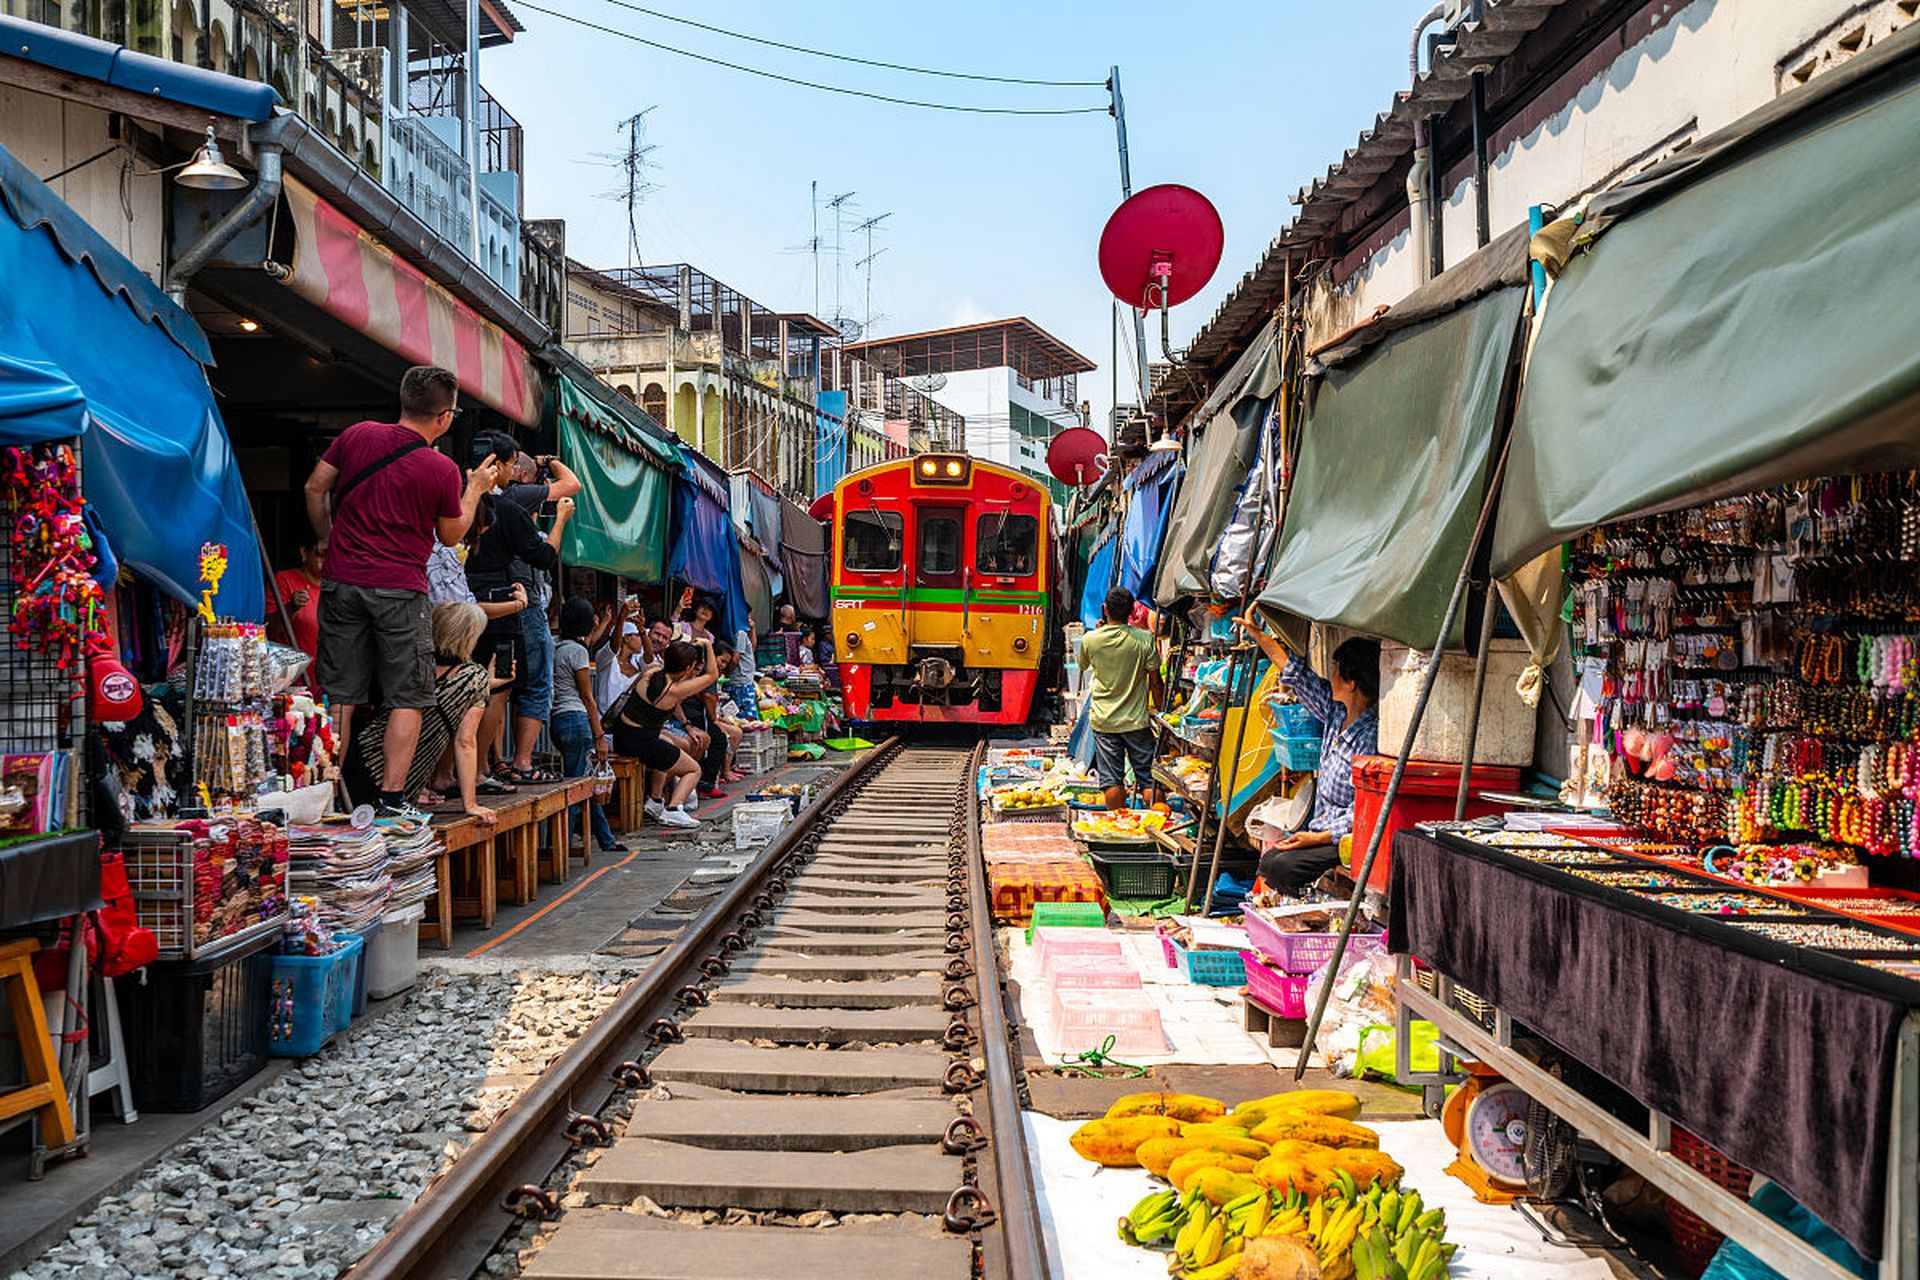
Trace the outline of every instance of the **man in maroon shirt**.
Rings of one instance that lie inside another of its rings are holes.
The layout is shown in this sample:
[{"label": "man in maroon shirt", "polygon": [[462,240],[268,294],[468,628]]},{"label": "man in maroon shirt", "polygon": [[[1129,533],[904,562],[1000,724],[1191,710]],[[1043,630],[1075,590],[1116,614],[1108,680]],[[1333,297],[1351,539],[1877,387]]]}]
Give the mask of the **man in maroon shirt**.
[{"label": "man in maroon shirt", "polygon": [[494,460],[489,456],[463,480],[457,464],[430,446],[449,430],[459,413],[457,378],[444,368],[420,366],[409,369],[401,380],[399,423],[358,422],[336,439],[316,465],[305,487],[308,514],[316,535],[328,545],[319,604],[318,679],[332,699],[340,741],[337,756],[344,759],[354,708],[371,700],[376,675],[383,703],[393,709],[386,725],[378,810],[384,814],[405,811],[409,798],[404,791],[424,709],[436,705],[426,565],[434,540],[453,546],[465,535],[481,499],[496,483]]}]

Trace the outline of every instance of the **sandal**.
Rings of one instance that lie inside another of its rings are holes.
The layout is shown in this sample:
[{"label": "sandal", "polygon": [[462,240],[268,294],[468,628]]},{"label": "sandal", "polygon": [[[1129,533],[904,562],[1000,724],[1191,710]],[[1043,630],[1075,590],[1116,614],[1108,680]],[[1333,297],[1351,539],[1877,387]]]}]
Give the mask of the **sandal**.
[{"label": "sandal", "polygon": [[561,776],[550,770],[539,768],[520,769],[516,767],[507,767],[504,771],[507,777],[514,782],[522,784],[543,785],[562,781]]},{"label": "sandal", "polygon": [[422,808],[436,807],[447,803],[447,796],[431,787],[427,787],[422,789],[417,793],[415,803]]},{"label": "sandal", "polygon": [[490,775],[476,783],[475,790],[477,794],[491,796],[503,796],[515,794],[516,788]]}]

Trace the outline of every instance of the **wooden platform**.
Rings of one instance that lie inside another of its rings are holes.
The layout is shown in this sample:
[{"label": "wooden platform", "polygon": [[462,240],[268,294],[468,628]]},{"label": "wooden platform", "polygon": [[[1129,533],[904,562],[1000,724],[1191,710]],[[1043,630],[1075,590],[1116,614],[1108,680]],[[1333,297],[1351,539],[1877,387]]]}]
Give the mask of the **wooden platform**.
[{"label": "wooden platform", "polygon": [[[540,879],[562,884],[570,874],[570,808],[592,798],[594,785],[591,777],[546,784],[520,784],[513,795],[486,798],[498,821],[489,827],[465,813],[456,802],[429,810],[444,847],[438,863],[438,889],[430,922],[443,949],[451,949],[454,920],[475,919],[484,928],[492,928],[501,899],[519,906],[534,901]],[[590,857],[590,840],[583,843],[583,865]]]}]

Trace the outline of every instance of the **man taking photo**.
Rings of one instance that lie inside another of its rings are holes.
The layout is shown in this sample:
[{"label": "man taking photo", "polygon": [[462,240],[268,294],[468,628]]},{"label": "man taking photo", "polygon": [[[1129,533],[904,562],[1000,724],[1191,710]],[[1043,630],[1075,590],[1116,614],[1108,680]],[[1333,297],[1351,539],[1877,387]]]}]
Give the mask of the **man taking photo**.
[{"label": "man taking photo", "polygon": [[400,412],[398,423],[359,422],[348,429],[329,446],[305,484],[306,509],[317,540],[327,545],[319,603],[318,680],[333,700],[340,758],[344,759],[355,708],[370,701],[377,680],[384,704],[393,709],[385,725],[377,810],[386,817],[411,812],[404,789],[419,733],[422,710],[435,705],[435,667],[425,566],[435,540],[451,545],[463,537],[481,500],[497,481],[494,459],[484,459],[463,482],[459,466],[431,446],[448,432],[460,413],[456,375],[439,367],[417,366],[404,373],[399,388]]}]

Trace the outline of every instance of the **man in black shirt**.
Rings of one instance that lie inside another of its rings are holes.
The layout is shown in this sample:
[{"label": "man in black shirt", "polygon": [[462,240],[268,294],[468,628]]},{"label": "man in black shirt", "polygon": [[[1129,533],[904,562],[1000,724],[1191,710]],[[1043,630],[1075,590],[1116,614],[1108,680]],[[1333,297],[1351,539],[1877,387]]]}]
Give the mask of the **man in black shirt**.
[{"label": "man in black shirt", "polygon": [[[537,567],[521,557],[512,565],[516,580],[525,586],[530,604],[519,616],[524,658],[523,679],[517,683],[511,703],[514,715],[511,771],[526,780],[545,780],[532,767],[532,754],[552,710],[554,637],[548,625],[551,566]],[[519,451],[503,474],[514,477],[500,492],[500,501],[519,507],[538,526],[543,506],[552,501],[556,515],[562,502],[569,504],[583,486],[575,474],[556,458]],[[552,547],[559,550],[558,531],[553,534]]]},{"label": "man in black shirt", "polygon": [[[531,570],[553,571],[559,562],[557,548],[574,507],[571,497],[557,501],[553,528],[544,538],[526,510],[497,491],[486,499],[491,504],[492,522],[469,554],[466,564],[468,584],[477,600],[484,602],[508,599],[516,585],[527,588]],[[549,637],[546,697],[551,698],[550,634],[546,630],[545,610],[531,603],[518,613],[489,621],[478,652],[509,654],[514,679],[513,694],[518,699],[531,679],[527,637],[533,624]],[[499,742],[506,704],[506,690],[493,696],[481,725],[481,740],[491,751]],[[507,435],[482,433],[469,448],[497,455],[504,450],[509,461],[518,455],[517,444]],[[512,781],[540,781],[530,769],[515,771],[510,766],[505,770]],[[510,754],[502,748],[503,762]]]}]

